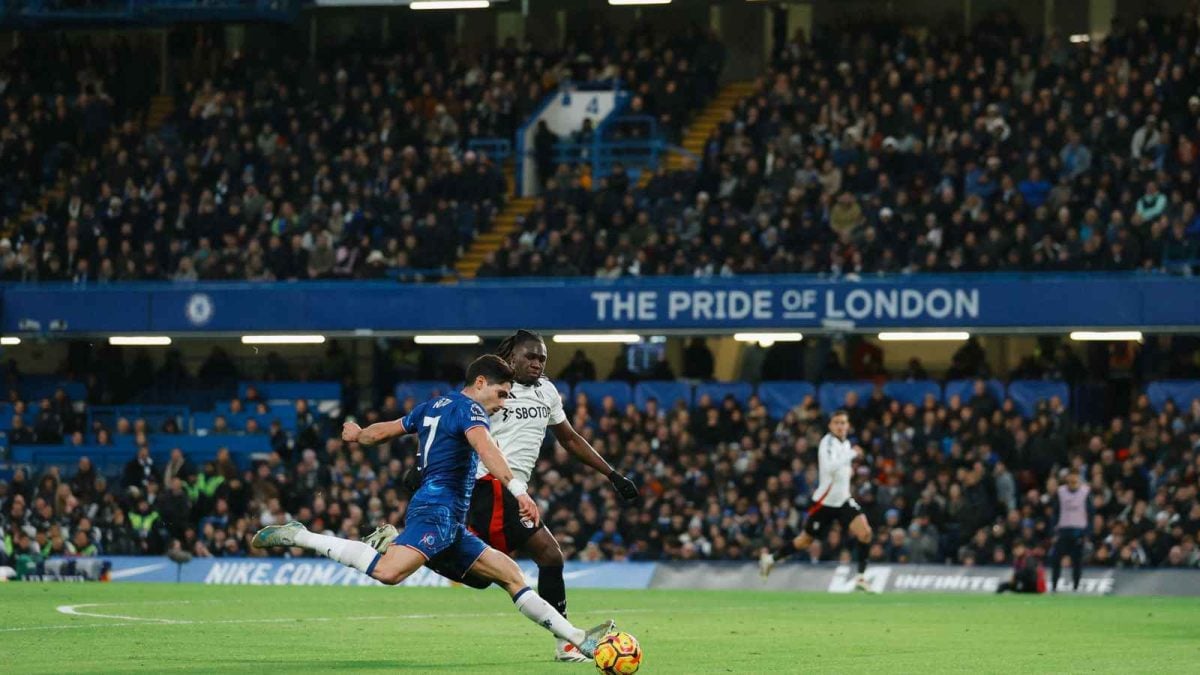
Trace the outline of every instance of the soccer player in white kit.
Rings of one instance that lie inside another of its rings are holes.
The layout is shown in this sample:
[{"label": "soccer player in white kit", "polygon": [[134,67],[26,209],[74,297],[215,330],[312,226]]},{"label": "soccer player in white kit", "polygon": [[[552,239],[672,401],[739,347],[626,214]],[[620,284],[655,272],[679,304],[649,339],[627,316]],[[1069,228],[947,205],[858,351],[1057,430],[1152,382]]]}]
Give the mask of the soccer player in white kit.
[{"label": "soccer player in white kit", "polygon": [[[519,484],[523,486],[529,483],[549,426],[561,445],[585,464],[602,473],[609,479],[622,502],[628,505],[639,501],[638,487],[632,480],[616,471],[573,427],[568,419],[558,390],[544,374],[547,358],[545,342],[536,332],[519,330],[499,344],[496,355],[508,362],[515,372],[512,390],[504,405],[490,417],[491,432]],[[539,567],[538,593],[560,613],[566,615],[566,594],[563,573],[564,557],[556,539],[541,521],[535,523],[522,517],[519,506],[510,492],[481,465],[478,471],[467,521],[468,528],[490,546],[510,555],[521,552],[529,556]],[[590,661],[575,646],[564,640],[557,640],[555,660],[574,662]],[[364,540],[373,545],[378,542],[384,545],[396,536],[394,527],[385,524]],[[479,588],[486,588],[492,582],[467,576],[463,583]]]},{"label": "soccer player in white kit", "polygon": [[764,578],[769,575],[776,563],[798,551],[806,549],[816,537],[828,530],[830,524],[837,519],[856,540],[856,554],[858,569],[856,589],[870,592],[864,574],[866,569],[872,530],[862,509],[852,497],[850,487],[854,459],[862,455],[862,447],[852,445],[848,439],[849,425],[848,413],[839,409],[830,417],[829,432],[821,440],[818,449],[819,483],[802,532],[774,553],[764,549],[760,557],[760,572]]},{"label": "soccer player in white kit", "polygon": [[1055,508],[1056,537],[1050,555],[1052,566],[1052,576],[1051,591],[1057,593],[1062,570],[1062,559],[1065,554],[1070,557],[1072,569],[1073,590],[1078,591],[1082,575],[1084,560],[1084,545],[1090,532],[1094,510],[1090,494],[1090,487],[1082,482],[1078,469],[1070,468],[1065,485],[1058,486],[1056,493]]}]

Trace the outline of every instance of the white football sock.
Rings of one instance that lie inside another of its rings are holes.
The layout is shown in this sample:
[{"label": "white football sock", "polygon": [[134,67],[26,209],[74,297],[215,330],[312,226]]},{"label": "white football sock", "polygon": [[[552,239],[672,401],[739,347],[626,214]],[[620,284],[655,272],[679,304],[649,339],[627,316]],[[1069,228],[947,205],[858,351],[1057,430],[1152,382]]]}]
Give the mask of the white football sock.
[{"label": "white football sock", "polygon": [[517,593],[513,600],[518,610],[532,621],[547,629],[559,638],[566,640],[577,646],[586,638],[586,631],[575,627],[551,605],[532,590],[527,587]]},{"label": "white football sock", "polygon": [[294,540],[296,545],[305,548],[316,551],[335,561],[354,568],[366,574],[370,574],[379,555],[377,551],[366,543],[311,532],[305,530],[298,533]]}]

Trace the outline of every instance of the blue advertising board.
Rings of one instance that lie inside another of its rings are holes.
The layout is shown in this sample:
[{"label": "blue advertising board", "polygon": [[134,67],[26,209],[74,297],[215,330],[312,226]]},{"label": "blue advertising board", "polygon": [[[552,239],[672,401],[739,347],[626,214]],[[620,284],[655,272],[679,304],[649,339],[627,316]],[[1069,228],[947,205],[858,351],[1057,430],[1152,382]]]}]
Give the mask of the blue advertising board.
[{"label": "blue advertising board", "polygon": [[[761,580],[756,563],[739,561],[610,562],[567,562],[564,573],[568,588],[617,589],[737,590],[802,591],[839,593],[854,592],[857,575],[850,566],[833,563],[781,565],[768,581]],[[197,583],[223,585],[284,585],[365,586],[382,584],[352,569],[322,558],[201,558],[181,565],[160,557],[138,556],[105,556],[102,561],[110,563],[109,580],[119,582]],[[978,566],[895,564],[872,565],[865,576],[875,592],[949,592],[994,594],[999,583],[1008,579],[1012,569],[1005,566]],[[1089,568],[1085,573],[1078,592],[1089,595],[1157,595],[1200,596],[1200,569],[1145,569],[1141,570]],[[399,586],[449,587],[453,584],[424,567]],[[536,583],[537,569],[530,561],[518,561],[531,583]],[[94,617],[124,619],[131,617],[89,614]],[[1068,580],[1062,579],[1059,589],[1066,590]],[[96,559],[54,559],[59,560],[87,561]]]},{"label": "blue advertising board", "polygon": [[727,332],[744,329],[848,330],[961,328],[975,330],[1101,328],[1170,329],[1200,327],[1200,280],[1159,275],[932,275],[840,280],[804,276],[695,279],[482,281],[447,285],[409,285],[376,282],[300,283],[119,284],[82,288],[69,285],[11,285],[3,288],[3,333],[204,333],[258,331],[303,331],[348,332],[365,329],[403,333],[439,331],[506,332],[517,326],[556,331],[634,330]]},{"label": "blue advertising board", "polygon": [[[105,560],[111,562],[109,577],[112,581],[162,582],[178,582],[223,585],[285,585],[360,586],[383,585],[353,569],[323,558],[198,558],[180,565],[161,556],[104,556]],[[572,588],[605,588],[644,589],[649,587],[656,565],[652,563],[597,563],[567,562],[563,576]],[[401,585],[406,586],[451,586],[450,581],[422,567]],[[528,560],[518,561],[525,575],[535,584],[538,574],[537,567]]]}]

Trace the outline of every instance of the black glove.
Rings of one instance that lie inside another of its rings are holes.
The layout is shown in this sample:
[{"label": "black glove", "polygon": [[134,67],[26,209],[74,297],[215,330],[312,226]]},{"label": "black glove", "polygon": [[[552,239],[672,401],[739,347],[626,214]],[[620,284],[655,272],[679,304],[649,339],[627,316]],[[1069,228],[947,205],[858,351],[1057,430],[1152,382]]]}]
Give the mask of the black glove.
[{"label": "black glove", "polygon": [[420,486],[422,481],[422,476],[417,466],[410,467],[403,475],[401,482],[402,488],[411,495],[416,493]]},{"label": "black glove", "polygon": [[608,477],[617,493],[625,505],[632,505],[640,502],[640,494],[637,485],[629,478],[621,474],[615,470],[610,473]]}]

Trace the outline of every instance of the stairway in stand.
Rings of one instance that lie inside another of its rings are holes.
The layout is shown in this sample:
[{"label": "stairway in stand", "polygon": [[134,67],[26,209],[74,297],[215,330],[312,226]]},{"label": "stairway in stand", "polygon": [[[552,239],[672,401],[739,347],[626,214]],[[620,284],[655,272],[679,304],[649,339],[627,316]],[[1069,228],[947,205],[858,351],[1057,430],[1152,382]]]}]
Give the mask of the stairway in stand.
[{"label": "stairway in stand", "polygon": [[[152,97],[146,120],[147,131],[154,132],[159,130],[174,111],[174,97],[160,95]],[[60,171],[60,176],[55,184],[45,190],[36,198],[41,210],[48,210],[54,205],[63,203],[69,197],[66,193],[68,182],[67,176]],[[2,234],[6,236],[12,236],[15,230],[14,226],[21,226],[29,223],[39,213],[39,208],[32,205],[26,205],[17,217]],[[84,168],[81,163],[80,168]]]},{"label": "stairway in stand", "polygon": [[[474,279],[487,254],[501,249],[502,241],[517,230],[519,220],[532,210],[535,198],[511,197],[498,217],[489,232],[479,235],[455,265],[458,280]],[[709,136],[720,123],[726,111],[731,109],[740,101],[754,92],[755,86],[753,82],[736,82],[724,86],[713,100],[694,118],[685,131],[682,147],[691,154],[700,157]],[[666,167],[672,171],[684,168],[687,156],[677,152],[670,152],[665,156]],[[514,185],[514,167],[510,159],[503,169],[511,193]],[[644,171],[639,180],[639,186],[644,186],[653,175],[653,171]]]},{"label": "stairway in stand", "polygon": [[[684,132],[682,148],[696,157],[697,164],[704,153],[704,146],[713,130],[720,124],[726,112],[755,91],[755,83],[747,81],[731,83],[724,86],[713,100],[693,119]],[[685,168],[688,156],[678,152],[669,152],[666,158],[666,167],[670,172]],[[652,174],[646,171],[639,182],[642,186],[648,182]]]},{"label": "stairway in stand", "polygon": [[515,168],[513,160],[505,162],[503,170],[510,195],[503,209],[496,217],[489,231],[477,236],[463,256],[456,261],[455,267],[458,279],[465,280],[474,279],[478,270],[487,255],[500,249],[504,240],[517,230],[519,221],[531,211],[536,199],[535,197],[515,197]]},{"label": "stairway in stand", "polygon": [[148,112],[146,124],[148,131],[155,132],[160,129],[175,111],[175,104],[173,96],[163,95],[157,95],[152,97],[150,107]]}]

